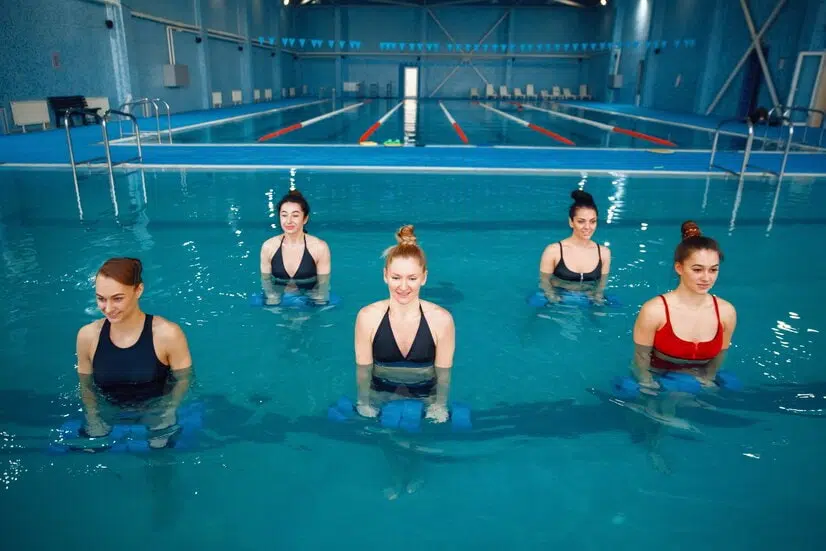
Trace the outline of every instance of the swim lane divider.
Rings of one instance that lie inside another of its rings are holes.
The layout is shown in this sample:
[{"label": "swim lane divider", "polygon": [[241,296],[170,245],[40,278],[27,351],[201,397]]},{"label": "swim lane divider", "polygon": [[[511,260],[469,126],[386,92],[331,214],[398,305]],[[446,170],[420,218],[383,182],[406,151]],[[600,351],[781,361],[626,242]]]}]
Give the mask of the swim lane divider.
[{"label": "swim lane divider", "polygon": [[484,104],[485,103],[479,103],[480,106],[496,113],[503,117],[513,121],[520,125],[548,136],[567,145],[575,146],[574,142],[558,134],[520,118],[514,116],[492,107]]},{"label": "swim lane divider", "polygon": [[371,135],[393,115],[393,113],[401,107],[404,101],[401,101],[372,125],[368,129],[364,134],[360,137],[359,142],[363,142],[367,140]]},{"label": "swim lane divider", "polygon": [[673,147],[678,145],[671,141],[632,130],[610,125],[571,115],[537,107],[532,105],[515,102],[510,102],[519,107],[547,113],[551,115],[596,127],[606,131],[627,135],[662,145]]},{"label": "swim lane divider", "polygon": [[307,120],[288,126],[260,137],[257,141],[262,142],[284,135],[288,133],[308,126],[340,114],[344,112],[356,109],[367,103],[365,102],[360,102]]},{"label": "swim lane divider", "polygon": [[452,126],[463,143],[468,144],[468,139],[467,137],[459,125],[449,112],[442,102],[440,100],[439,105],[443,111],[446,117]]}]

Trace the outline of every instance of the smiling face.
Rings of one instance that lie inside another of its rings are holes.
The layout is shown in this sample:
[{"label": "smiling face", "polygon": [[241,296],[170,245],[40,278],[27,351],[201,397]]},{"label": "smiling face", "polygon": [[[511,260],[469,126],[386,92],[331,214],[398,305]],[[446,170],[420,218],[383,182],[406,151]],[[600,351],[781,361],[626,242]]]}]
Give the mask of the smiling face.
[{"label": "smiling face", "polygon": [[98,307],[110,323],[114,324],[128,318],[138,310],[138,302],[143,290],[143,283],[136,286],[122,284],[115,280],[102,275],[97,275],[95,285],[97,303]]},{"label": "smiling face", "polygon": [[309,218],[303,211],[300,204],[291,202],[286,202],[282,204],[279,214],[282,230],[287,234],[294,234],[302,231]]},{"label": "smiling face", "polygon": [[675,269],[679,275],[684,286],[695,293],[708,293],[715,283],[719,273],[720,256],[717,251],[706,249],[699,249],[694,251],[686,257],[684,261],[675,263]]},{"label": "smiling face", "polygon": [[576,210],[573,218],[569,218],[569,225],[572,229],[575,236],[585,240],[589,240],[595,231],[597,224],[597,212],[593,209],[585,207],[581,207]]},{"label": "smiling face", "polygon": [[385,269],[384,274],[384,280],[388,285],[391,297],[391,299],[401,304],[407,304],[417,299],[421,288],[426,283],[427,273],[418,259],[411,257],[398,257],[393,259]]}]

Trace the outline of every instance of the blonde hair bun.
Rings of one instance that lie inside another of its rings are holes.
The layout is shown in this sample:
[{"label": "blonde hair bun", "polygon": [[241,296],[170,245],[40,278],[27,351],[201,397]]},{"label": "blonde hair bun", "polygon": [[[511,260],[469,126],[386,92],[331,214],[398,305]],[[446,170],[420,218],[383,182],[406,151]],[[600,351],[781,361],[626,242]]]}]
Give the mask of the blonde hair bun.
[{"label": "blonde hair bun", "polygon": [[414,225],[405,225],[400,228],[396,234],[396,238],[399,244],[404,245],[417,245],[417,239],[414,233]]}]

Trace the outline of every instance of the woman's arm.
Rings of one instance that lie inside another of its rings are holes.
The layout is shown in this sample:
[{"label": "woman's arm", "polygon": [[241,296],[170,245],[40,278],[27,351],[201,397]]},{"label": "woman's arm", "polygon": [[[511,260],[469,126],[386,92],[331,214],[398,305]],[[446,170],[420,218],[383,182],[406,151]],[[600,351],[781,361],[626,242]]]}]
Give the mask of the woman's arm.
[{"label": "woman's arm", "polygon": [[551,280],[551,276],[558,262],[559,254],[558,246],[555,247],[553,243],[546,247],[541,256],[539,268],[539,285],[549,302],[557,302],[559,299]]},{"label": "woman's arm", "polygon": [[600,278],[594,293],[594,300],[601,304],[604,300],[604,290],[607,285],[610,272],[611,258],[611,250],[607,247],[601,247],[602,269]]},{"label": "woman's arm", "polygon": [[96,324],[92,323],[85,326],[80,329],[77,336],[76,349],[78,365],[77,370],[79,381],[79,391],[86,419],[86,432],[91,436],[101,436],[107,433],[109,429],[103,421],[100,415],[98,398],[94,388],[92,365],[90,354],[91,347],[96,331]]},{"label": "woman's arm", "polygon": [[732,336],[736,327],[737,319],[736,311],[731,303],[718,298],[721,321],[724,329],[722,350],[705,367],[704,374],[701,378],[701,382],[707,386],[711,386],[714,382],[718,373],[725,361],[731,342]]},{"label": "woman's arm", "polygon": [[636,377],[642,386],[654,388],[659,387],[650,372],[650,365],[654,339],[656,331],[660,327],[662,314],[657,301],[653,299],[645,303],[638,314],[633,331],[634,352],[633,365]]},{"label": "woman's arm", "polygon": [[319,240],[319,245],[316,262],[317,276],[316,299],[324,303],[329,302],[330,292],[331,264],[331,253],[329,247],[326,242]]},{"label": "woman's arm", "polygon": [[455,349],[455,325],[451,314],[440,308],[430,315],[439,320],[434,326],[438,328],[436,343],[436,355],[434,364],[436,377],[436,395],[433,403],[428,406],[425,417],[439,423],[446,422],[450,416],[447,407],[450,388],[452,367]]},{"label": "woman's arm", "polygon": [[378,414],[378,410],[370,404],[370,392],[373,364],[370,316],[367,307],[361,309],[356,318],[355,331],[355,350],[357,395],[357,407],[359,414],[368,417],[374,417]]},{"label": "woman's arm", "polygon": [[186,337],[179,325],[161,318],[159,325],[159,333],[166,351],[167,363],[171,369],[171,376],[174,382],[171,392],[167,395],[166,412],[170,414],[176,411],[190,387],[193,375],[192,360]]},{"label": "woman's arm", "polygon": [[261,247],[260,256],[260,263],[261,283],[266,299],[265,303],[269,305],[277,305],[280,301],[280,295],[277,290],[272,279],[272,273],[271,262],[274,252],[272,249],[271,240],[267,240]]}]

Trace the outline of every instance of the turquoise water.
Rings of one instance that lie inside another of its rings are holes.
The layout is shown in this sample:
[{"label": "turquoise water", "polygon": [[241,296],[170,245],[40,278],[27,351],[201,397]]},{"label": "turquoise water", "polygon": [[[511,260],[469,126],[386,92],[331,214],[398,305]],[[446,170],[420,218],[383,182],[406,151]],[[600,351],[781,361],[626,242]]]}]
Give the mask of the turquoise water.
[{"label": "turquoise water", "polygon": [[[104,176],[81,181],[80,214],[69,172],[3,172],[0,199],[2,362],[0,381],[4,538],[15,549],[278,549],[607,549],[820,550],[824,535],[823,412],[826,387],[822,370],[826,259],[816,246],[826,238],[824,181],[785,180],[778,191],[774,180],[749,180],[741,190],[732,179],[486,176],[299,172],[145,172],[146,203],[140,172],[118,176],[119,219],[115,221]],[[100,262],[112,255],[138,255],[145,263],[144,309],[179,322],[187,333],[199,382],[190,397],[204,404],[206,428],[195,451],[163,450],[146,456],[106,454],[46,455],[49,430],[78,415],[74,347],[77,328],[96,317],[91,279]],[[379,434],[328,423],[325,408],[340,396],[354,393],[353,322],[359,306],[386,296],[380,255],[401,223],[413,223],[429,260],[428,297],[452,309],[458,330],[452,396],[473,406],[475,431],[462,435],[428,429],[417,441],[429,451],[411,456]],[[675,285],[669,259],[684,219],[695,218],[706,233],[718,238],[727,256],[715,291],[738,307],[739,323],[727,364],[748,385],[748,393],[706,399],[718,409],[690,408],[679,412],[698,432],[669,429],[659,447],[671,474],[655,469],[638,437],[648,420],[604,399],[608,381],[629,366],[633,318],[642,301]],[[293,180],[313,206],[309,231],[329,241],[333,257],[333,287],[343,304],[304,321],[249,306],[244,295],[256,289],[259,243],[275,233],[272,206]],[[538,317],[523,301],[534,286],[542,246],[568,235],[566,216],[569,192],[580,184],[593,194],[601,210],[597,239],[611,245],[614,260],[609,290],[625,305],[597,315],[575,309]],[[389,502],[383,495],[400,457],[413,460],[423,484],[417,493]]]},{"label": "turquoise water", "polygon": [[[568,147],[561,142],[523,126],[475,103],[463,100],[443,100],[444,105],[466,134],[470,145],[497,145],[551,147]],[[173,139],[174,143],[251,143],[270,132],[359,103],[359,99],[335,103],[331,101],[235,122],[176,133]],[[464,145],[435,99],[418,101],[408,100],[369,138],[373,141],[399,140],[411,145]],[[359,107],[270,140],[266,143],[337,144],[356,144],[373,123],[398,104],[399,100],[376,99]],[[547,129],[574,142],[579,147],[656,148],[662,145],[611,132],[530,109],[519,110],[509,102],[491,101],[484,104]],[[620,117],[607,116],[597,112],[577,110],[571,114],[589,120],[621,127],[672,141],[681,149],[710,149],[713,137],[710,133]],[[722,137],[719,148],[743,147],[746,141]]]}]

